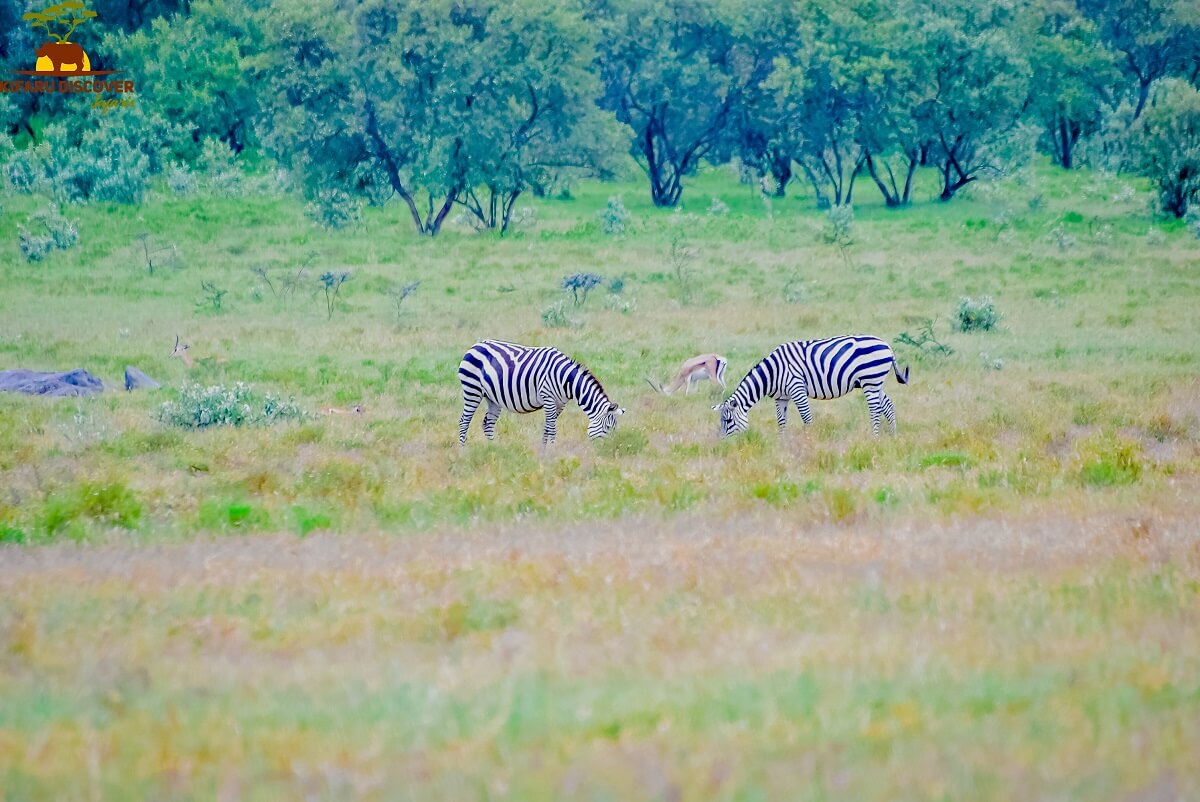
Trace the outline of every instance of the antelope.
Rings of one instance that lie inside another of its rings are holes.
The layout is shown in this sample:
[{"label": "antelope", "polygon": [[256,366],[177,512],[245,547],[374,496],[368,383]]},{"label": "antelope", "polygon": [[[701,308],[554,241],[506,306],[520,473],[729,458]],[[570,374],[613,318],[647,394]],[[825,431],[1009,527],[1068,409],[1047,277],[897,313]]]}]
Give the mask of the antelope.
[{"label": "antelope", "polygon": [[355,404],[347,408],[343,408],[329,407],[322,410],[322,414],[331,415],[359,415],[364,414],[365,410],[364,406],[360,404]]},{"label": "antelope", "polygon": [[724,376],[727,365],[727,359],[721,355],[712,353],[695,356],[684,361],[670,385],[665,388],[647,379],[652,388],[665,395],[670,395],[686,384],[687,388],[684,395],[690,394],[695,384],[706,379],[712,380],[718,383],[723,390],[727,387]]},{"label": "antelope", "polygon": [[[189,370],[193,370],[196,364],[188,352],[190,345],[181,341],[180,336],[177,334],[174,348],[169,357],[174,358],[179,358]],[[200,360],[202,364],[214,363],[220,365],[227,363],[227,358],[223,356],[211,357],[205,357]]]},{"label": "antelope", "polygon": [[179,358],[189,370],[194,368],[194,363],[188,352],[189,344],[185,343],[181,343],[179,334],[177,334],[174,348],[170,356]]}]

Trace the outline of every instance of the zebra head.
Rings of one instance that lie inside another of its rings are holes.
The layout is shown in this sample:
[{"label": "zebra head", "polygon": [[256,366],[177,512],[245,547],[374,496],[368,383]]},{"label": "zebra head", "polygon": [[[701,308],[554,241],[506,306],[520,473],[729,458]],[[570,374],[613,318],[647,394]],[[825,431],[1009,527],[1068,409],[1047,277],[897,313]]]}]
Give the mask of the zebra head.
[{"label": "zebra head", "polygon": [[720,420],[719,431],[721,437],[727,437],[735,433],[745,431],[748,426],[748,411],[736,397],[732,397],[726,401],[713,407],[713,411],[718,411]]},{"label": "zebra head", "polygon": [[598,407],[594,415],[589,415],[588,438],[594,439],[606,437],[616,426],[618,417],[624,414],[626,410],[611,402]]}]

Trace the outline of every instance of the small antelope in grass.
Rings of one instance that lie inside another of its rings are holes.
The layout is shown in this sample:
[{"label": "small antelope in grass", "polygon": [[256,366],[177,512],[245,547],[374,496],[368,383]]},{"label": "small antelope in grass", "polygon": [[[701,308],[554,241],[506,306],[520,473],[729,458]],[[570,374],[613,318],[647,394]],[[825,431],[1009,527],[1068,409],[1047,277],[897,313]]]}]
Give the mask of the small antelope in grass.
[{"label": "small antelope in grass", "polygon": [[794,403],[806,425],[812,421],[809,399],[831,399],[843,396],[857,388],[861,388],[867,400],[873,434],[879,435],[881,416],[886,419],[893,434],[896,429],[894,406],[883,388],[886,376],[892,372],[900,384],[908,384],[909,372],[907,367],[901,372],[891,348],[886,342],[871,336],[846,336],[824,339],[789,342],[777,347],[749,371],[727,400],[713,407],[720,415],[720,434],[724,437],[747,429],[749,409],[766,396],[775,400],[777,423],[781,429],[787,423],[789,403]]},{"label": "small antelope in grass", "polygon": [[[189,370],[195,369],[195,362],[189,354],[190,345],[181,341],[180,337],[177,333],[175,344],[173,350],[169,356],[172,358],[179,358]],[[200,360],[202,364],[213,363],[221,365],[227,363],[227,358],[222,356],[216,357],[206,357]]]},{"label": "small antelope in grass", "polygon": [[360,404],[355,404],[347,408],[343,408],[329,407],[322,410],[322,414],[331,415],[361,415],[365,413],[365,407]]},{"label": "small antelope in grass", "polygon": [[728,362],[726,358],[719,354],[710,353],[698,355],[684,361],[670,385],[665,388],[646,379],[656,391],[668,396],[686,384],[685,395],[690,394],[695,384],[707,379],[717,382],[722,389],[726,389],[725,374]]}]

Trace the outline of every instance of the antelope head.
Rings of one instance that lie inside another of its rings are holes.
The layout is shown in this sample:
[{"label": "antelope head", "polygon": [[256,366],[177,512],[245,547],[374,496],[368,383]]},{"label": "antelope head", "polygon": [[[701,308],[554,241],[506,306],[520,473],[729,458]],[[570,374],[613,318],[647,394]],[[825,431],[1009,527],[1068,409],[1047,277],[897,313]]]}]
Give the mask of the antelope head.
[{"label": "antelope head", "polygon": [[182,343],[178,334],[177,334],[174,348],[170,356],[179,358],[185,364],[187,368],[191,369],[194,365],[192,359],[188,353],[189,343]]}]

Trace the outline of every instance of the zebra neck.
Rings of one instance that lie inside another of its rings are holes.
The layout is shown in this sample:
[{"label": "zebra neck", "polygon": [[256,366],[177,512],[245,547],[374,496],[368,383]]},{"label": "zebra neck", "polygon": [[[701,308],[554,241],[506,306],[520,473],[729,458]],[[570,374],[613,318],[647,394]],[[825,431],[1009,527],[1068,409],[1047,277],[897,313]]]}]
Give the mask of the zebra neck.
[{"label": "zebra neck", "polygon": [[609,406],[610,402],[603,388],[597,379],[584,369],[578,368],[570,387],[574,399],[590,418],[594,418]]},{"label": "zebra neck", "polygon": [[769,370],[765,359],[751,369],[735,389],[732,397],[737,398],[741,403],[742,407],[747,409],[753,406],[774,389],[771,380],[773,371]]}]

